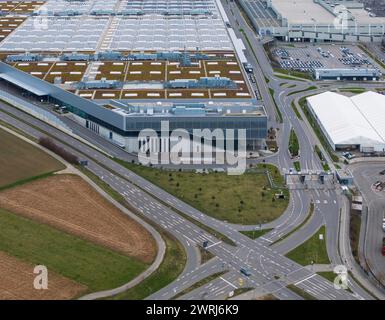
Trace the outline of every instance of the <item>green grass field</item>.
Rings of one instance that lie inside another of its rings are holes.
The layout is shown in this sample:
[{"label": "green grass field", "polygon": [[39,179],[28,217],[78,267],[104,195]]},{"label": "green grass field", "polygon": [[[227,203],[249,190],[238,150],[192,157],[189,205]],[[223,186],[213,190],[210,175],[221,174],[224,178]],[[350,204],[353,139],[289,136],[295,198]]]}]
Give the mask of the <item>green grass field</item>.
[{"label": "green grass field", "polygon": [[[312,237],[302,244],[293,250],[289,252],[286,256],[290,259],[304,266],[310,265],[313,261],[314,264],[330,264],[330,261],[328,257],[326,246],[326,231],[325,226],[322,226]],[[323,234],[323,240],[319,240],[319,234]]]},{"label": "green grass field", "polygon": [[[201,174],[190,172],[174,172],[120,162],[131,170],[201,211],[215,218],[233,223],[248,224],[258,224],[274,220],[282,214],[288,205],[289,197],[287,189],[282,189],[285,195],[285,199],[275,199],[274,196],[278,191],[277,189],[271,189],[266,174],[262,173],[248,172],[242,175],[234,176],[227,175],[226,173],[217,173]],[[283,179],[278,170],[274,166],[265,165],[265,168],[270,170],[273,179],[278,185],[282,185]],[[264,169],[262,164],[258,169]]]},{"label": "green grass field", "polygon": [[41,150],[5,131],[0,129],[0,187],[2,187],[13,184],[20,181],[28,180],[34,177],[61,170],[65,168],[61,163]]},{"label": "green grass field", "polygon": [[145,270],[149,266],[137,260],[102,247],[80,239],[50,227],[19,216],[4,210],[0,208],[0,250],[22,260],[36,265],[41,264],[46,266],[50,272],[50,270],[71,279],[88,287],[89,291],[95,291],[114,288],[126,283]]}]

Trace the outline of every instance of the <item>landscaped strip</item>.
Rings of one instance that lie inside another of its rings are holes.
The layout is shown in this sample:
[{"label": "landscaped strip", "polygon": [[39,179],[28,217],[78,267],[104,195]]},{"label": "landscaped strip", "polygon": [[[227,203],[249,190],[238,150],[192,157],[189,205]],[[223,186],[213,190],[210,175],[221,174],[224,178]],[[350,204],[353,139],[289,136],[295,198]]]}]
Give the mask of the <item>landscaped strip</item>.
[{"label": "landscaped strip", "polygon": [[274,94],[275,93],[274,89],[270,88],[269,87],[269,92],[272,99],[273,103],[275,107],[279,122],[282,123],[283,121],[282,113],[279,108],[275,99]]},{"label": "landscaped strip", "polygon": [[318,88],[315,86],[311,86],[307,88],[302,90],[294,91],[289,93],[288,96],[294,95],[300,93],[308,91],[316,90]]},{"label": "landscaped strip", "polygon": [[295,129],[291,129],[289,140],[289,146],[288,148],[290,153],[292,157],[297,157],[299,154],[299,143],[298,138],[294,130]]},{"label": "landscaped strip", "polygon": [[302,120],[302,117],[295,104],[293,100],[291,103],[291,106],[295,113],[298,119]]},{"label": "landscaped strip", "polygon": [[306,80],[302,79],[301,80],[302,76],[301,78],[287,75],[282,75],[278,73],[274,73],[274,76],[281,79],[285,80],[289,80],[301,82],[306,82]]},{"label": "landscaped strip", "polygon": [[308,293],[304,290],[298,287],[293,284],[291,284],[286,287],[289,289],[306,300],[318,300],[315,297]]},{"label": "landscaped strip", "polygon": [[[297,78],[300,78],[306,80],[313,80],[311,74],[309,73],[299,71],[283,69],[281,68],[274,68],[274,72],[282,74],[290,77],[290,75],[292,79],[293,77]],[[295,80],[297,80],[296,78]]]},{"label": "landscaped strip", "polygon": [[216,256],[210,252],[206,248],[205,250],[202,246],[198,245],[199,250],[200,252],[201,260],[201,264],[203,264],[207,262]]},{"label": "landscaped strip", "polygon": [[364,46],[363,45],[359,45],[357,46],[361,49],[367,54],[374,60],[383,68],[385,69],[385,64],[381,61],[374,55]]},{"label": "landscaped strip", "polygon": [[271,228],[269,229],[258,229],[245,231],[241,231],[239,232],[245,235],[254,240],[264,235],[274,229]]},{"label": "landscaped strip", "polygon": [[[304,266],[315,264],[331,264],[327,253],[326,244],[326,229],[323,225],[312,237],[293,250],[286,254],[286,257]],[[322,240],[318,237],[321,235],[324,236]]]},{"label": "landscaped strip", "polygon": [[221,271],[207,277],[197,282],[191,286],[183,290],[173,297],[172,300],[175,300],[187,294],[200,287],[201,287],[228,272],[229,271]]}]

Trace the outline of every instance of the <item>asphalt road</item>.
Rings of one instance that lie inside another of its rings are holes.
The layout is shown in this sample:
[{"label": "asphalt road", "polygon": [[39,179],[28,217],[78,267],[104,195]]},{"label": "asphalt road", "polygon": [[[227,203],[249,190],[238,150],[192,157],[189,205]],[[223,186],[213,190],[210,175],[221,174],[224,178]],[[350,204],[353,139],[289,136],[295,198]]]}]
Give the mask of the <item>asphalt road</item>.
[{"label": "asphalt road", "polygon": [[385,214],[385,191],[374,191],[373,184],[377,181],[385,181],[385,177],[379,174],[379,172],[385,169],[385,162],[383,163],[371,163],[368,167],[368,163],[359,163],[351,165],[348,167],[355,179],[355,183],[358,187],[363,197],[365,209],[362,216],[363,217],[365,229],[360,231],[364,234],[363,241],[363,249],[366,262],[378,281],[382,283],[385,287],[385,257],[381,255],[382,241],[383,237],[385,237],[385,233],[382,229],[382,220]]},{"label": "asphalt road", "polygon": [[[26,122],[21,122],[1,112],[1,119],[27,132],[31,135],[38,137],[42,134],[29,126],[33,125],[47,132],[52,136],[68,143],[66,147],[81,157],[89,160],[89,169],[116,190],[123,195],[130,205],[163,228],[172,233],[185,246],[188,256],[188,262],[182,276],[190,273],[191,278],[187,278],[191,284],[195,282],[193,278],[195,269],[199,266],[195,245],[207,240],[210,244],[208,250],[218,257],[219,261],[230,271],[239,273],[240,268],[248,268],[252,274],[248,281],[252,285],[271,293],[281,289],[290,283],[295,283],[300,287],[307,289],[312,286],[312,292],[318,299],[351,299],[355,297],[345,291],[336,291],[331,283],[288,259],[272,249],[262,244],[252,240],[238,233],[226,234],[238,245],[235,247],[229,246],[182,217],[165,205],[149,194],[151,189],[151,184],[145,185],[142,189],[137,187],[129,181],[132,177],[132,173],[105,156],[80,142],[45,124],[40,121],[29,116],[8,106],[0,104],[0,110],[5,109]],[[169,292],[166,296],[162,290],[151,297],[161,299],[170,298],[178,292],[173,283],[169,287]],[[112,172],[102,167],[100,163],[109,168]],[[183,202],[171,204],[182,206]],[[181,201],[168,196],[174,201]],[[171,205],[165,198],[161,199]],[[121,176],[116,175],[117,170]],[[79,150],[84,153],[79,155]],[[314,287],[310,284],[314,281]],[[206,216],[201,212],[202,217]]]},{"label": "asphalt road", "polygon": [[[322,187],[305,190],[291,190],[291,204],[282,217],[262,228],[274,227],[273,231],[254,241],[238,232],[245,227],[226,223],[212,218],[199,211],[123,167],[104,154],[44,123],[6,105],[0,103],[0,119],[35,137],[45,135],[38,128],[53,137],[57,142],[81,158],[89,161],[88,169],[121,194],[134,209],[176,237],[185,248],[188,260],[185,269],[178,279],[149,298],[156,299],[169,299],[201,279],[220,271],[228,271],[223,276],[191,292],[187,297],[223,298],[239,284],[240,268],[246,268],[251,272],[251,277],[243,277],[248,286],[256,288],[263,293],[271,293],[281,299],[294,299],[299,297],[285,287],[289,284],[294,284],[320,299],[370,299],[372,298],[352,281],[353,294],[346,291],[336,290],[330,282],[311,271],[286,258],[284,254],[297,246],[313,235],[321,225],[325,224],[327,229],[326,241],[329,257],[334,265],[342,262],[338,252],[339,210],[338,193],[334,190],[327,190]],[[276,165],[283,171],[293,167],[293,161],[287,151],[288,137],[291,129],[294,129],[300,142],[301,156],[299,160],[303,169],[314,170],[321,170],[322,166],[313,150],[315,144],[320,144],[306,122],[298,119],[291,107],[291,103],[299,99],[305,93],[289,94],[314,84],[310,82],[290,82],[296,84],[295,88],[284,87],[282,80],[276,78],[260,42],[241,16],[237,8],[233,6],[234,17],[225,3],[231,23],[243,29],[244,34],[235,28],[235,32],[242,38],[246,34],[251,46],[245,41],[248,48],[246,55],[254,67],[258,86],[269,116],[271,125],[279,128],[279,152],[264,159]],[[114,156],[130,161],[133,157],[85,129],[68,120],[68,125],[74,128],[75,132]],[[218,238],[202,229],[198,225],[183,217],[179,212],[225,235],[235,243],[235,247],[221,242]],[[196,246],[206,241],[210,241],[208,249],[217,258],[201,266]],[[280,239],[292,231],[305,220],[310,206],[310,201],[314,201],[316,209],[311,219],[292,235],[272,246],[270,244]],[[283,123],[276,123],[275,106],[269,92],[269,87],[274,90],[274,97],[282,113]],[[18,120],[1,111],[6,111],[24,122]],[[342,85],[330,83],[329,88]],[[269,78],[269,85],[265,81],[265,76]],[[313,92],[325,90],[321,88]],[[251,52],[252,47],[256,56]]]}]

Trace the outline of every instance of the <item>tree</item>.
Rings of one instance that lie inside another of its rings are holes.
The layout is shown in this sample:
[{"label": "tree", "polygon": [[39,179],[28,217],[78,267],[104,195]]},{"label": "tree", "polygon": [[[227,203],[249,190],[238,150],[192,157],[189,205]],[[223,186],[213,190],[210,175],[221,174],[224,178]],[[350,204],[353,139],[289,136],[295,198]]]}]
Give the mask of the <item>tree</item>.
[{"label": "tree", "polygon": [[55,153],[71,164],[78,165],[79,161],[78,157],[65,149],[59,146],[51,139],[47,137],[41,137],[39,140],[39,144],[46,148]]}]

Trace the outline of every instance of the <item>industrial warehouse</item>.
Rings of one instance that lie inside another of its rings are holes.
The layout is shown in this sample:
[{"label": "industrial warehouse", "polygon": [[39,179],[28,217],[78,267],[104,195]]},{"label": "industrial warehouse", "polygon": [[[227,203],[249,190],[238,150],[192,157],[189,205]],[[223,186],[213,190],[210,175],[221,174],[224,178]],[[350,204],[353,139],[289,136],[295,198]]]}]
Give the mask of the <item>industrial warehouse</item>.
[{"label": "industrial warehouse", "polygon": [[267,134],[267,117],[263,106],[257,102],[246,78],[244,48],[242,41],[236,38],[234,31],[226,25],[227,17],[219,0],[149,1],[134,2],[128,1],[110,1],[106,7],[101,0],[70,1],[64,0],[49,0],[35,7],[33,14],[24,16],[20,24],[0,42],[0,56],[4,62],[0,66],[2,83],[9,89],[17,90],[30,98],[51,103],[82,125],[130,152],[138,152],[137,136],[142,129],[160,130],[160,121],[167,120],[170,124],[170,129],[183,128],[191,132],[193,128],[222,129],[247,129],[247,148],[252,149],[262,148]]},{"label": "industrial warehouse", "polygon": [[356,41],[367,42],[381,42],[382,38],[385,33],[385,17],[378,17],[370,11],[364,9],[364,4],[354,0],[243,0],[239,0],[240,4],[249,17],[256,31],[262,36],[274,37],[284,41],[307,41],[314,42],[345,41],[352,42]]},{"label": "industrial warehouse", "polygon": [[334,150],[358,150],[365,153],[371,153],[376,152],[381,153],[385,153],[385,95],[370,91],[350,97],[348,97],[332,92],[327,92],[307,98],[308,106],[323,132],[329,143]]}]

